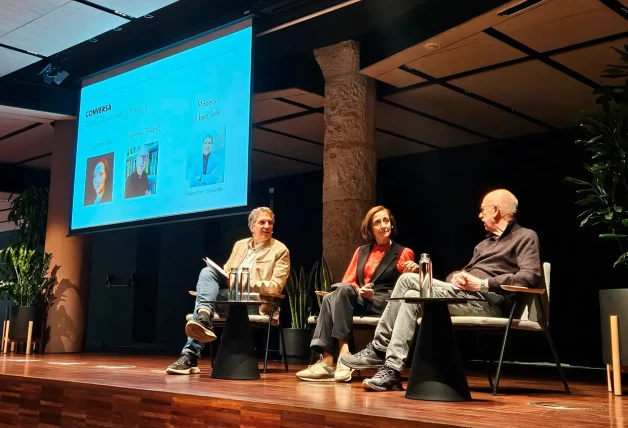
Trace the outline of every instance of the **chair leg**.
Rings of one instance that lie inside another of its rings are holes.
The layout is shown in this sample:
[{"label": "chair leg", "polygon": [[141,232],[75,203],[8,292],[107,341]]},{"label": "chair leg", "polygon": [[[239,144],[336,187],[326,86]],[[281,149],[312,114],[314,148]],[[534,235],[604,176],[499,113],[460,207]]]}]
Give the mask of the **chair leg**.
[{"label": "chair leg", "polygon": [[547,322],[545,319],[543,303],[539,295],[536,296],[537,301],[541,310],[539,311],[542,325],[544,332],[552,352],[556,366],[557,366],[566,394],[570,394],[570,390],[563,370],[559,360],[559,358],[552,339]]},{"label": "chair leg", "polygon": [[483,363],[489,384],[490,387],[493,388],[493,381],[492,377],[491,368],[492,362],[489,362],[486,357],[486,352],[485,347],[486,343],[484,339],[486,337],[477,332],[476,333],[476,341],[477,347],[480,351],[482,357]]},{"label": "chair leg", "polygon": [[214,367],[214,355],[212,342],[209,342],[210,352],[210,358],[212,370]]},{"label": "chair leg", "polygon": [[607,380],[608,392],[613,392],[612,383],[612,379],[611,381],[612,376],[612,372],[611,365],[609,364],[606,365],[607,371]]},{"label": "chair leg", "polygon": [[265,374],[267,370],[268,352],[269,346],[270,332],[275,308],[274,304],[273,304],[269,318],[269,320],[267,328],[267,336],[265,349],[264,368],[263,373]]},{"label": "chair leg", "polygon": [[289,371],[288,361],[286,352],[285,347],[285,343],[284,338],[283,329],[280,324],[278,327],[280,332],[280,339],[282,351],[282,360],[284,364],[286,372]]},{"label": "chair leg", "polygon": [[558,355],[556,350],[548,328],[545,328],[544,331],[553,354],[555,363],[558,369],[566,394],[570,394],[570,390],[563,370],[559,360]]},{"label": "chair leg", "polygon": [[509,332],[512,322],[515,310],[517,304],[516,301],[513,304],[509,317],[509,319],[506,327],[499,359],[493,390],[493,396],[497,395],[503,360],[505,350],[507,342]]}]

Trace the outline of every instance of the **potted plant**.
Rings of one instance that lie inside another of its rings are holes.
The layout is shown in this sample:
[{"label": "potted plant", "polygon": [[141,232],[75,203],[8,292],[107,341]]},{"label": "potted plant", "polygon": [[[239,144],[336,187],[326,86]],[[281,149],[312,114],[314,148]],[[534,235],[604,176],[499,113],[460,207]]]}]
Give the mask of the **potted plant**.
[{"label": "potted plant", "polygon": [[[325,258],[324,257],[319,261],[317,261],[313,268],[315,272],[314,277],[314,285],[315,291],[322,292],[331,292],[332,278],[331,273]],[[322,303],[322,297],[316,294],[319,310]]]},{"label": "potted plant", "polygon": [[48,201],[48,189],[31,187],[11,201],[11,205],[8,217],[17,227],[19,241],[0,251],[0,296],[7,295],[12,302],[8,316],[10,323],[9,338],[14,339],[27,339],[29,321],[33,321],[33,338],[40,338],[42,334],[42,328],[48,306],[52,296],[52,289],[56,282],[56,267],[50,272],[52,254],[43,252],[43,244],[46,226]]},{"label": "potted plant", "polygon": [[309,361],[310,348],[309,348],[312,336],[312,331],[308,327],[308,318],[311,312],[312,294],[312,290],[311,286],[314,273],[314,268],[307,274],[302,266],[299,271],[292,270],[291,274],[287,282],[286,286],[291,313],[291,328],[283,328],[283,335],[285,342],[286,357],[288,358],[288,362],[300,364]]},{"label": "potted plant", "polygon": [[[600,225],[605,226],[608,232],[598,235],[603,239],[613,239],[618,243],[619,255],[613,265],[628,267],[628,166],[627,162],[628,145],[628,44],[622,50],[616,49],[624,65],[608,65],[602,77],[609,79],[621,79],[618,85],[603,85],[593,92],[599,94],[597,102],[603,108],[598,111],[587,113],[580,125],[588,131],[589,139],[576,142],[583,147],[588,160],[583,164],[589,175],[589,181],[566,177],[566,180],[576,185],[580,198],[576,203],[583,209],[579,215],[581,227]],[[600,290],[600,306],[604,362],[609,365],[611,358],[610,348],[609,315],[619,314],[620,332],[628,332],[628,297],[628,289]],[[623,365],[628,365],[628,340],[620,340]]]},{"label": "potted plant", "polygon": [[52,294],[52,289],[56,282],[56,269],[49,273],[52,255],[49,253],[42,254],[36,250],[30,249],[24,244],[18,244],[0,251],[0,276],[4,279],[0,280],[0,295],[6,294],[13,302],[13,306],[9,307],[8,319],[10,322],[9,337],[13,339],[26,339],[28,335],[29,322],[33,321],[32,337],[41,337],[42,331],[44,310]]}]

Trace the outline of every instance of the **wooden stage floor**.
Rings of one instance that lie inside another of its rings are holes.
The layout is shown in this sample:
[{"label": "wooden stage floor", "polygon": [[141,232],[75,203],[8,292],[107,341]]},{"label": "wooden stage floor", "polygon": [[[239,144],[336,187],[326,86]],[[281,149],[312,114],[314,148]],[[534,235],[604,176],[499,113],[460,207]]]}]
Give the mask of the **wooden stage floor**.
[{"label": "wooden stage floor", "polygon": [[174,358],[159,356],[125,356],[94,354],[40,355],[6,354],[0,356],[0,427],[116,427],[121,426],[144,427],[336,427],[545,427],[628,427],[628,397],[616,397],[606,391],[605,373],[600,371],[599,383],[571,382],[572,396],[562,394],[562,386],[552,371],[552,379],[514,379],[508,375],[503,378],[501,395],[493,397],[484,376],[468,374],[473,401],[464,403],[445,403],[408,400],[399,392],[365,392],[358,377],[348,384],[299,382],[294,376],[297,366],[287,373],[275,362],[269,372],[258,381],[228,381],[211,379],[208,360],[202,360],[202,375],[184,376],[165,375],[163,371]]}]

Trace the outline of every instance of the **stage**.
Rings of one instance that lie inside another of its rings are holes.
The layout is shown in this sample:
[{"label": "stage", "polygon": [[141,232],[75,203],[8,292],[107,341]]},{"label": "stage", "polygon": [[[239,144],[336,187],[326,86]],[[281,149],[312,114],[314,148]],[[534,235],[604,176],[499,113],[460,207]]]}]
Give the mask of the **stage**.
[{"label": "stage", "polygon": [[[562,386],[555,373],[549,370],[547,379],[513,378],[508,372],[500,384],[501,394],[494,398],[484,376],[468,374],[473,401],[462,403],[445,403],[407,400],[401,392],[365,392],[357,375],[350,384],[298,382],[294,374],[299,367],[291,367],[287,374],[277,362],[260,381],[229,381],[211,379],[208,359],[201,360],[201,375],[181,376],[165,375],[163,371],[175,358],[159,356],[126,356],[95,354],[46,355],[2,354],[0,358],[0,427],[78,427],[89,426],[112,427],[300,427],[483,427],[505,426],[510,427],[583,427],[598,426],[621,427],[628,422],[628,398],[617,397],[607,392],[604,372],[600,371],[599,381],[594,383],[570,380],[571,397],[562,393]],[[373,375],[368,370],[361,375]]]}]

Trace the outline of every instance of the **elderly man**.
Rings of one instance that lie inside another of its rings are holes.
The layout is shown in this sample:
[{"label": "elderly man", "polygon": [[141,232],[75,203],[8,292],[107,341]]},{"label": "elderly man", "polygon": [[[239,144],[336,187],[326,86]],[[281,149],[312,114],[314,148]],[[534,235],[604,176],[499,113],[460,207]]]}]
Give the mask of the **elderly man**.
[{"label": "elderly man", "polygon": [[203,138],[202,155],[196,158],[195,159],[192,166],[192,176],[190,182],[190,187],[195,187],[208,185],[223,182],[224,174],[224,161],[215,154],[212,154],[213,139],[209,134]]},{"label": "elderly man", "polygon": [[[541,268],[538,237],[534,231],[519,226],[515,219],[518,202],[512,193],[502,188],[488,193],[482,201],[479,217],[489,235],[475,247],[472,259],[461,271],[449,275],[448,282],[433,280],[433,295],[441,297],[456,297],[485,298],[488,302],[470,302],[462,304],[449,305],[450,314],[457,316],[500,316],[511,308],[511,296],[500,288],[501,284],[518,285],[534,288],[539,286],[541,281]],[[387,306],[376,329],[374,339],[365,349],[353,355],[341,357],[343,364],[354,369],[378,368],[376,375],[363,381],[363,388],[376,391],[402,390],[400,377],[415,330],[417,317],[421,316],[422,306],[392,300]],[[418,297],[419,274],[406,272],[397,281],[391,297]],[[412,271],[418,271],[418,264]]]},{"label": "elderly man", "polygon": [[[235,243],[230,257],[223,269],[229,274],[231,268],[237,268],[239,273],[242,268],[248,267],[251,274],[251,291],[259,293],[262,300],[272,302],[269,293],[281,293],[286,283],[290,270],[289,252],[285,245],[272,238],[274,223],[274,215],[271,209],[266,207],[260,207],[253,210],[248,217],[248,224],[252,234],[251,238],[243,239]],[[187,342],[178,360],[169,366],[165,372],[172,374],[193,374],[200,373],[198,363],[204,344],[216,339],[212,325],[212,320],[215,308],[211,301],[228,299],[226,280],[215,268],[205,267],[200,273],[196,288],[197,293],[193,317],[186,325]],[[270,315],[272,304],[264,304],[259,307],[259,314]]]},{"label": "elderly man", "polygon": [[150,186],[148,180],[147,175],[145,170],[149,159],[149,151],[147,145],[142,145],[138,151],[136,157],[136,170],[127,177],[125,184],[125,190],[124,197],[125,199],[148,195],[151,194]]}]

